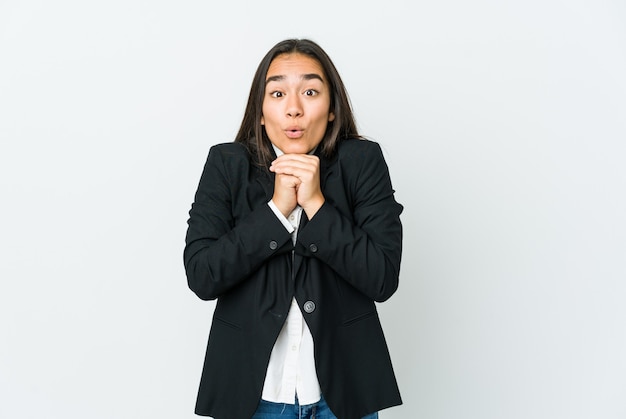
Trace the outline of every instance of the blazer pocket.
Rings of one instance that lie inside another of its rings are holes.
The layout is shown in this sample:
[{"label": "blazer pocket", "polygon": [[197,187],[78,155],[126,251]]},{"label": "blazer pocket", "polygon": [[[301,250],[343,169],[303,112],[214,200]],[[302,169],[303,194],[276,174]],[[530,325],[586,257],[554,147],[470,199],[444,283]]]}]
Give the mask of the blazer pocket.
[{"label": "blazer pocket", "polygon": [[376,311],[374,310],[356,316],[351,318],[344,321],[343,324],[344,327],[352,325],[360,321],[368,319],[376,315]]},{"label": "blazer pocket", "polygon": [[224,319],[220,317],[214,317],[214,321],[215,321],[227,327],[237,330],[242,330],[241,326],[238,325],[234,323]]}]

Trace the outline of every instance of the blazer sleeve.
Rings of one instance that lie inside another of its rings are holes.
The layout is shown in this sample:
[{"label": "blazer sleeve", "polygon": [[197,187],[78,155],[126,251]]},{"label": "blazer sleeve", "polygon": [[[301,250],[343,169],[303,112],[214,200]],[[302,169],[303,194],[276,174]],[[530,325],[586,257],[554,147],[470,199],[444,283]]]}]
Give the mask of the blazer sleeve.
[{"label": "blazer sleeve", "polygon": [[381,302],[386,300],[397,290],[402,250],[402,228],[400,217],[403,207],[395,199],[387,165],[378,144],[365,140],[357,140],[362,143],[357,152],[345,158],[343,176],[348,178],[344,184],[349,189],[348,194],[352,195],[353,206],[350,217],[342,213],[327,200],[314,216],[299,233],[297,240],[303,246],[296,246],[296,251],[318,259],[332,268],[339,276],[373,300]]},{"label": "blazer sleeve", "polygon": [[[290,234],[279,221],[267,204],[261,203],[257,208],[242,216],[234,217],[233,208],[240,204],[239,200],[248,185],[241,181],[234,171],[245,172],[249,168],[248,160],[242,157],[243,151],[225,156],[224,147],[213,146],[210,150],[189,215],[183,258],[189,287],[203,300],[215,299],[249,277],[253,273],[268,259],[279,254],[291,251],[293,247]],[[232,161],[246,161],[239,167]],[[229,161],[231,165],[226,165],[224,161]]]}]

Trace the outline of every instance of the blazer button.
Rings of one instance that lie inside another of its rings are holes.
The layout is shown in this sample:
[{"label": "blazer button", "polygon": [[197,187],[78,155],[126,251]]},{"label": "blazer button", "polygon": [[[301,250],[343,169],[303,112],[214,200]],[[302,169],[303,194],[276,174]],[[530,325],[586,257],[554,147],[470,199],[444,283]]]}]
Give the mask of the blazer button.
[{"label": "blazer button", "polygon": [[310,244],[309,248],[312,253],[316,253],[318,250],[318,248],[316,244]]},{"label": "blazer button", "polygon": [[314,302],[309,300],[310,301],[305,302],[303,307],[305,312],[310,314],[311,313],[315,310],[315,304]]},{"label": "blazer button", "polygon": [[278,246],[276,241],[272,240],[271,242],[270,240],[269,246],[271,250],[273,250],[277,249]]}]

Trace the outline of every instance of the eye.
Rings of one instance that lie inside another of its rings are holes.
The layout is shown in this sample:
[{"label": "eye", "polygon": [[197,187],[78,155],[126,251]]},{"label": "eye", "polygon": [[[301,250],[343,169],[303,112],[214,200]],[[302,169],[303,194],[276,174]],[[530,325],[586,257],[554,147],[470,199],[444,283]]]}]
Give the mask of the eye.
[{"label": "eye", "polygon": [[270,96],[275,98],[279,98],[283,97],[283,93],[279,91],[274,91],[270,93]]},{"label": "eye", "polygon": [[316,96],[319,92],[317,90],[313,89],[308,89],[303,93],[307,96]]}]

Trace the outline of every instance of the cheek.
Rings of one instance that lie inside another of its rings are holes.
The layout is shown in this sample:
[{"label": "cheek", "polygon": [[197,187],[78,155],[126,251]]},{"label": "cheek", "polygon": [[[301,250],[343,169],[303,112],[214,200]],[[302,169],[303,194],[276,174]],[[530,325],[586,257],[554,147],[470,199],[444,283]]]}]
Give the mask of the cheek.
[{"label": "cheek", "polygon": [[268,126],[275,125],[278,119],[276,109],[267,106],[263,106],[262,109],[262,122],[266,125]]},{"label": "cheek", "polygon": [[[269,109],[266,105],[265,101],[264,101],[261,108],[261,123],[265,125],[266,124],[270,122],[271,122],[271,109]],[[267,120],[269,117],[270,121]]]},{"label": "cheek", "polygon": [[267,115],[263,117],[263,125],[265,126],[266,130],[274,130],[276,126],[276,124],[274,120],[273,120],[271,116],[272,115],[268,116]]}]

